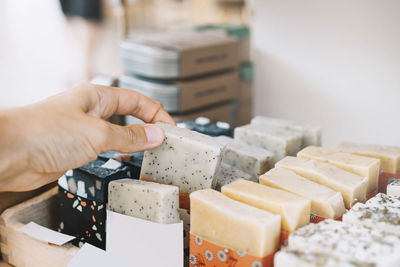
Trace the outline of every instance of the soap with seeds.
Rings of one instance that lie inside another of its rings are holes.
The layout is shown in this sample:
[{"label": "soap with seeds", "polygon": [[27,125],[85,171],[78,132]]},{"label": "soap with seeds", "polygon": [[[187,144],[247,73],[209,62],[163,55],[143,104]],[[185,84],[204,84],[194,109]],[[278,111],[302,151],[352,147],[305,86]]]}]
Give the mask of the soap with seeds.
[{"label": "soap with seeds", "polygon": [[165,140],[161,146],[145,152],[142,167],[140,178],[143,180],[152,181],[165,184],[178,186],[182,192],[188,194],[194,191],[207,188],[215,188],[216,184],[216,174],[220,166],[224,147],[213,138],[197,132],[163,123],[157,123],[165,132]]},{"label": "soap with seeds", "polygon": [[222,163],[217,173],[216,177],[217,181],[215,189],[219,191],[221,191],[221,187],[225,185],[231,184],[233,182],[240,179],[249,180],[256,180],[254,177],[249,174],[244,172],[224,163]]}]

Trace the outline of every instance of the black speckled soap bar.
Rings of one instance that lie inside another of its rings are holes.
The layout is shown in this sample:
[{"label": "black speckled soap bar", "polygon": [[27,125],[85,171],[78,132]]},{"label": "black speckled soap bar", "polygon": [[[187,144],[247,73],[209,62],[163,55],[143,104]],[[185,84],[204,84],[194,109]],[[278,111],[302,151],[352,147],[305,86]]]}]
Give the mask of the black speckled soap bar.
[{"label": "black speckled soap bar", "polygon": [[80,247],[86,242],[104,250],[105,248],[105,237],[106,239],[105,231],[106,209],[105,203],[91,200],[75,195],[59,186],[59,191],[58,196],[59,200],[58,204],[59,232],[60,232],[78,237],[73,242],[73,244]]}]

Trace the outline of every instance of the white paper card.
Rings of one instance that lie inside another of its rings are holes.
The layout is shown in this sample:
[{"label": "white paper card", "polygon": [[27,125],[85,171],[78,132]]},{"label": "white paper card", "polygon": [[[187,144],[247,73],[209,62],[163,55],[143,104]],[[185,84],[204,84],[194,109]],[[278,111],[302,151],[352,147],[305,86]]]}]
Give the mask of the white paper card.
[{"label": "white paper card", "polygon": [[168,267],[183,267],[183,223],[167,224],[160,224],[120,214],[107,210],[106,237],[106,251],[127,261],[134,266],[159,267],[159,266]]},{"label": "white paper card", "polygon": [[108,161],[104,163],[101,167],[109,169],[116,169],[120,167],[121,167],[122,164],[118,161],[113,159],[109,159]]},{"label": "white paper card", "polygon": [[70,267],[94,266],[99,267],[108,267],[112,266],[117,267],[131,267],[132,265],[121,259],[110,254],[105,251],[91,245],[86,242],[69,263],[67,266]]},{"label": "white paper card", "polygon": [[61,246],[76,238],[73,236],[67,235],[47,228],[39,225],[33,222],[31,222],[18,229],[22,232],[35,239],[45,242]]}]

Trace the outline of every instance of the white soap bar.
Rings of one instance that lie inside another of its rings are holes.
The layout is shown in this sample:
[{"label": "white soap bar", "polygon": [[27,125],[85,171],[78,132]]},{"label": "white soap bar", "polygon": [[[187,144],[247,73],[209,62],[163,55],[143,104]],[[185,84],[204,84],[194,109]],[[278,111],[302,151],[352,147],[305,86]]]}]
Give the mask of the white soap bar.
[{"label": "white soap bar", "polygon": [[350,260],[359,266],[398,266],[400,259],[400,237],[395,235],[383,232],[377,229],[355,225],[351,225],[329,219],[316,224],[311,224],[304,227],[291,234],[288,239],[288,248],[296,250],[308,250],[317,253],[324,253],[345,260]]},{"label": "white soap bar", "polygon": [[338,145],[338,149],[342,151],[358,155],[376,158],[381,160],[381,164],[380,167],[382,171],[391,173],[395,173],[400,172],[400,147],[391,146],[375,145],[358,144],[354,143],[344,142]]},{"label": "white soap bar", "polygon": [[179,191],[178,187],[150,182],[128,179],[121,179],[110,182],[108,189],[108,209],[115,212],[150,221],[163,224],[176,223],[180,221],[178,210],[179,206]]},{"label": "white soap bar", "polygon": [[396,197],[400,197],[400,179],[395,179],[387,185],[387,195],[396,196]]},{"label": "white soap bar", "polygon": [[340,267],[360,267],[360,265],[351,262],[351,260],[345,260],[340,257],[333,256],[327,253],[321,253],[313,252],[309,250],[305,249],[297,249],[284,248],[275,254],[274,259],[274,267]]},{"label": "white soap bar", "polygon": [[312,145],[321,146],[321,128],[316,126],[301,125],[297,123],[287,120],[281,119],[262,116],[256,116],[251,120],[251,124],[256,125],[262,125],[272,127],[279,127],[291,130],[296,130],[302,132],[302,147],[306,147]]},{"label": "white soap bar", "polygon": [[280,232],[281,219],[279,215],[275,215],[263,210],[235,201],[212,189],[204,189],[190,194],[191,212],[191,233],[221,246],[247,253],[257,257],[265,257],[278,249]]},{"label": "white soap bar", "polygon": [[223,187],[222,188],[221,192],[230,198],[255,207],[281,216],[282,222],[282,230],[290,233],[310,222],[310,216],[311,204],[310,200],[301,197],[288,192],[273,188],[253,182],[244,180],[238,180],[232,183]]},{"label": "white soap bar", "polygon": [[344,202],[341,193],[307,179],[290,170],[282,168],[275,168],[260,176],[260,184],[269,186],[283,190],[298,195],[307,199],[311,200],[311,213],[321,217],[334,219],[342,216],[346,210],[345,209]]},{"label": "white soap bar", "polygon": [[302,134],[298,132],[294,131],[287,130],[282,128],[270,128],[262,126],[246,125],[239,127],[235,128],[234,133],[234,138],[239,141],[247,144],[265,149],[270,151],[274,154],[276,162],[277,161],[288,155],[295,155],[300,150],[301,146],[302,138]]},{"label": "white soap bar", "polygon": [[274,155],[273,153],[269,151],[255,146],[251,146],[247,144],[226,136],[220,136],[215,138],[222,144],[226,146],[222,157],[223,162],[252,175],[254,177],[258,179],[259,176],[267,171],[272,168],[275,162]]},{"label": "white soap bar", "polygon": [[380,161],[369,157],[365,157],[352,154],[315,146],[310,146],[305,148],[296,155],[301,158],[312,159],[331,164],[345,170],[364,177],[367,177],[368,181],[367,193],[375,192],[378,188],[378,181],[380,165]]},{"label": "white soap bar", "polygon": [[346,208],[351,208],[356,203],[365,201],[366,197],[367,179],[349,172],[343,170],[335,166],[322,162],[293,157],[287,157],[276,164],[276,167],[282,167],[291,170],[304,177],[341,193],[345,203]]},{"label": "white soap bar", "polygon": [[224,163],[222,163],[217,173],[216,177],[217,181],[215,189],[219,191],[221,191],[221,187],[225,185],[227,185],[239,179],[250,180],[256,180],[253,176],[240,170],[236,169],[231,166]]},{"label": "white soap bar", "polygon": [[361,225],[377,229],[400,236],[400,197],[389,196],[380,192],[379,194],[369,200],[364,204],[359,203],[343,216],[343,222],[351,224]]},{"label": "white soap bar", "polygon": [[216,184],[215,174],[219,168],[221,161],[221,157],[224,147],[217,142],[214,138],[186,129],[179,128],[168,124],[159,123],[165,133],[166,137],[164,143],[159,147],[145,152],[141,172],[141,179],[153,181],[165,184],[169,184],[178,186],[182,192],[187,193],[206,188],[214,188]]}]

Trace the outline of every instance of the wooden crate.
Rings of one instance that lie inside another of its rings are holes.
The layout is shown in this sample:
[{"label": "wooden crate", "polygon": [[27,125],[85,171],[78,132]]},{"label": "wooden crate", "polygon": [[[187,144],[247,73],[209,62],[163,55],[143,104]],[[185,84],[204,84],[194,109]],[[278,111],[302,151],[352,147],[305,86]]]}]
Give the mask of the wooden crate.
[{"label": "wooden crate", "polygon": [[38,224],[56,230],[57,198],[58,189],[55,187],[38,196],[19,204],[4,211],[0,217],[0,245],[3,261],[15,266],[39,267],[55,266],[59,267],[66,266],[79,249],[71,244],[60,246],[53,245],[34,239],[18,230],[19,228],[32,221]]}]

